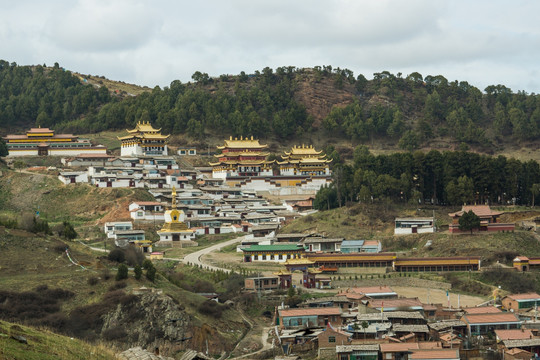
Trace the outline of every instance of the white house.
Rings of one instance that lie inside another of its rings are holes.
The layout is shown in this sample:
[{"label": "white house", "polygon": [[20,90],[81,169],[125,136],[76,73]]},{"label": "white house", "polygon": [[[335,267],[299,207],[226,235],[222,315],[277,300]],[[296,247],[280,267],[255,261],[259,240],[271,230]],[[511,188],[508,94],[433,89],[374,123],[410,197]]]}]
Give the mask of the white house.
[{"label": "white house", "polygon": [[158,202],[152,201],[138,201],[130,204],[128,208],[131,218],[135,220],[160,221],[165,221],[163,204]]},{"label": "white house", "polygon": [[77,183],[88,183],[88,177],[87,172],[81,171],[61,171],[58,177],[61,182],[66,185],[68,184]]},{"label": "white house", "polygon": [[419,217],[417,218],[395,218],[395,227],[394,234],[397,235],[413,234],[418,233],[434,233],[434,217]]},{"label": "white house", "polygon": [[133,225],[131,221],[122,221],[120,222],[109,222],[105,223],[104,227],[104,231],[107,235],[108,238],[115,238],[115,233],[118,231],[133,230]]}]

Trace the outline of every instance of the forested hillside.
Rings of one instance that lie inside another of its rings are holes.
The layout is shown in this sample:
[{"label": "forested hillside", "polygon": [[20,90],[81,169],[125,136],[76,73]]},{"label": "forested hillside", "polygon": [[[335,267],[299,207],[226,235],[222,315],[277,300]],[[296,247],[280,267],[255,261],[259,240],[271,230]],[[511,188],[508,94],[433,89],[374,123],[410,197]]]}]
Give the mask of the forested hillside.
[{"label": "forested hillside", "polygon": [[440,152],[435,150],[425,153],[420,151],[397,153],[389,155],[374,155],[364,146],[360,145],[355,149],[352,164],[344,164],[337,162],[334,167],[333,182],[329,187],[321,188],[314,202],[315,207],[322,210],[342,206],[349,202],[369,203],[386,199],[397,202],[417,204],[428,203],[436,204],[457,205],[477,203],[482,204],[486,203],[506,205],[510,204],[533,205],[540,195],[540,165],[536,160],[530,160],[525,162],[500,156],[495,157],[464,151],[450,151]]},{"label": "forested hillside", "polygon": [[312,69],[299,69],[294,67],[266,68],[253,74],[224,75],[214,78],[203,72],[193,73],[193,82],[185,83],[175,80],[162,90],[158,87],[137,96],[122,98],[110,95],[105,86],[98,87],[82,83],[80,79],[56,65],[52,68],[19,66],[1,60],[0,65],[0,131],[31,125],[49,126],[61,131],[83,133],[126,128],[139,121],[150,121],[166,133],[185,134],[194,139],[205,139],[210,135],[253,135],[268,140],[292,139],[300,135],[307,136],[316,134],[319,139],[371,144],[380,140],[407,150],[423,147],[438,147],[439,141],[444,141],[447,148],[464,143],[478,150],[491,151],[495,148],[517,143],[535,148],[540,138],[540,97],[534,94],[516,93],[503,85],[489,86],[482,91],[464,81],[449,81],[443,75],[399,74],[395,75],[385,71],[373,74],[373,79],[369,80],[362,74],[356,76],[349,70],[325,66]]}]

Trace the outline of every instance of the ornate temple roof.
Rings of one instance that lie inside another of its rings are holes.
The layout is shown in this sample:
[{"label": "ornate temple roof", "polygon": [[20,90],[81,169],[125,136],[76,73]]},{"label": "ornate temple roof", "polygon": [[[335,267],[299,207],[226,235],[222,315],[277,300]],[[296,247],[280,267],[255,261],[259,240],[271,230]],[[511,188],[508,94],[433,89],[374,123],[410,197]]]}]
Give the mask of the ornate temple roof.
[{"label": "ornate temple roof", "polygon": [[225,142],[224,146],[220,146],[216,147],[219,149],[232,148],[240,149],[245,148],[257,148],[262,149],[267,147],[267,145],[262,145],[260,144],[258,139],[253,139],[253,135],[249,140],[246,136],[246,138],[240,137],[240,139],[236,138],[235,137],[233,141],[232,135],[229,140],[225,140]]}]

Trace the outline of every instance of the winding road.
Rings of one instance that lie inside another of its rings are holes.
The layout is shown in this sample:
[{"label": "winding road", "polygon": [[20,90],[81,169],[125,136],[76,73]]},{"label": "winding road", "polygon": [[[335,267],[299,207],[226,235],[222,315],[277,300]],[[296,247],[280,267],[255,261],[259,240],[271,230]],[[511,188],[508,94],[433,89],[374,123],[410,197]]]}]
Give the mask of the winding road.
[{"label": "winding road", "polygon": [[203,263],[201,260],[202,256],[211,253],[211,252],[218,251],[224,247],[235,244],[235,243],[239,243],[250,235],[246,235],[239,237],[223,242],[219,243],[192,253],[185,256],[181,261],[186,264],[201,266],[207,269],[216,271],[220,270],[228,273],[232,271],[229,269],[217,267],[209,264]]}]

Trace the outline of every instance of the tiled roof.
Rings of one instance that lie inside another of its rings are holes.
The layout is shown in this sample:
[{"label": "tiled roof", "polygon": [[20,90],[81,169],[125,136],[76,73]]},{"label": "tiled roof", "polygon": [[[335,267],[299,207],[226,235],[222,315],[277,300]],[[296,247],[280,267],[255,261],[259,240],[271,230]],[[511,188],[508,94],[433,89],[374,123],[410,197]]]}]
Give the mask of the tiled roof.
[{"label": "tiled roof", "polygon": [[371,307],[376,308],[380,308],[382,307],[386,309],[401,307],[411,307],[415,306],[422,307],[422,303],[416,298],[403,298],[399,299],[374,299],[369,302]]},{"label": "tiled roof", "polygon": [[429,333],[429,329],[427,325],[410,325],[394,324],[392,329],[396,332],[411,332],[415,333],[418,332],[425,333]]},{"label": "tiled roof", "polygon": [[341,315],[341,308],[337,307],[324,307],[322,308],[313,308],[291,309],[287,309],[279,310],[280,316],[285,317],[308,316]]},{"label": "tiled roof", "polygon": [[482,218],[500,215],[504,212],[498,212],[492,211],[488,205],[470,205],[468,206],[463,206],[461,211],[455,212],[456,213],[451,213],[448,215],[452,217],[457,216],[462,216],[464,212],[468,212],[472,210],[478,217]]},{"label": "tiled roof", "polygon": [[415,350],[410,356],[409,354],[409,359],[422,359],[426,360],[431,359],[460,359],[459,353],[459,349],[422,349],[420,350]]},{"label": "tiled roof", "polygon": [[540,295],[536,293],[525,293],[521,294],[513,294],[507,295],[508,298],[519,301],[520,300],[531,300],[540,299]]},{"label": "tiled roof", "polygon": [[507,348],[523,347],[540,346],[540,338],[532,338],[534,339],[529,339],[509,340],[504,340],[503,343]]},{"label": "tiled roof", "polygon": [[466,326],[465,323],[459,320],[448,320],[444,321],[440,321],[432,323],[429,324],[429,327],[437,331],[440,331],[445,329],[449,329],[453,327],[462,327]]},{"label": "tiled roof", "polygon": [[463,319],[467,321],[470,324],[486,324],[507,323],[516,323],[521,322],[516,315],[512,313],[495,313],[493,314],[467,314],[463,316]]},{"label": "tiled roof", "polygon": [[380,348],[381,352],[385,353],[386,352],[404,352],[409,351],[413,349],[419,349],[418,344],[419,343],[387,343],[383,344],[380,344]]},{"label": "tiled roof", "polygon": [[379,344],[364,344],[362,345],[340,345],[336,346],[336,353],[340,353],[356,351],[378,351],[379,349]]},{"label": "tiled roof", "polygon": [[481,307],[477,307],[463,308],[464,312],[468,314],[482,314],[495,313],[499,313],[503,312],[498,308],[493,306],[483,306]]},{"label": "tiled roof", "polygon": [[495,330],[496,337],[500,340],[514,340],[529,339],[534,337],[532,331],[528,329],[509,329],[507,330]]}]

